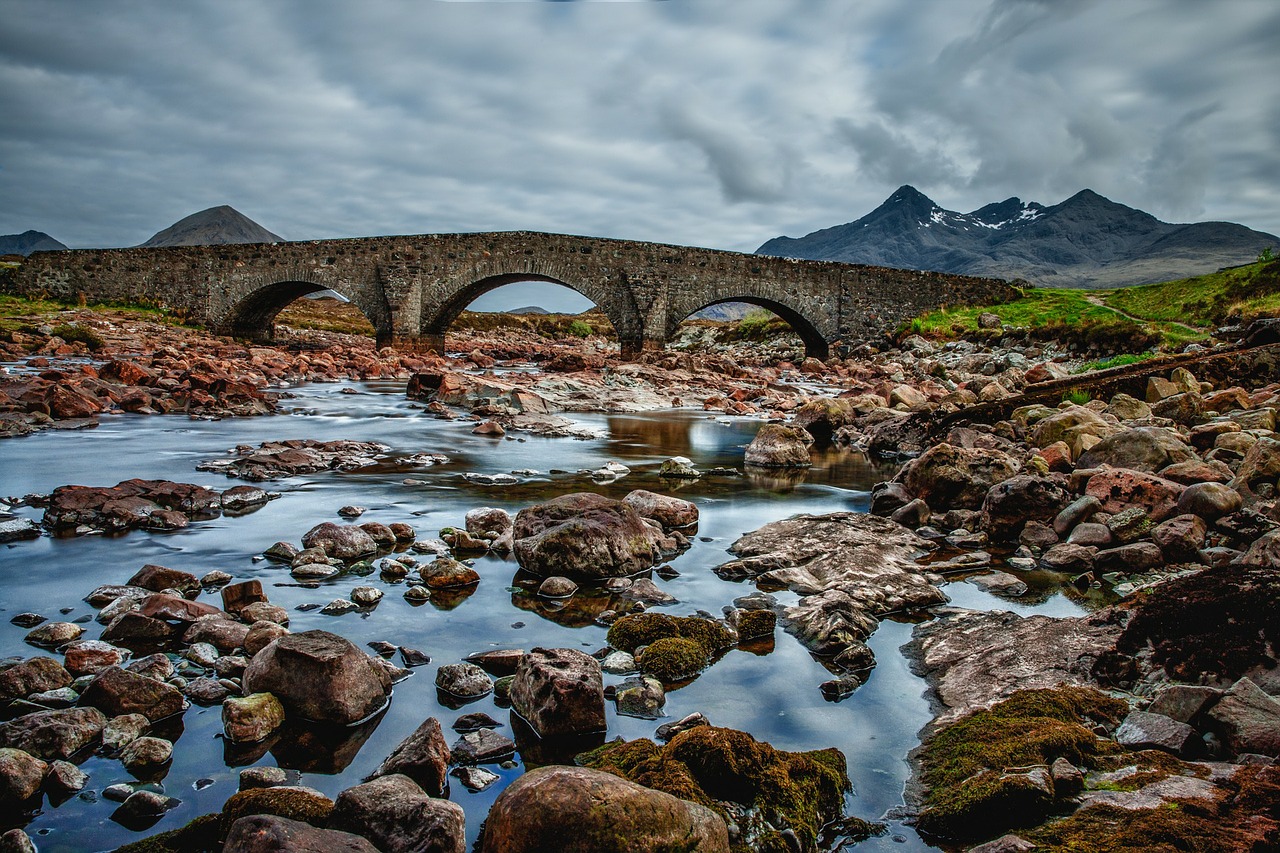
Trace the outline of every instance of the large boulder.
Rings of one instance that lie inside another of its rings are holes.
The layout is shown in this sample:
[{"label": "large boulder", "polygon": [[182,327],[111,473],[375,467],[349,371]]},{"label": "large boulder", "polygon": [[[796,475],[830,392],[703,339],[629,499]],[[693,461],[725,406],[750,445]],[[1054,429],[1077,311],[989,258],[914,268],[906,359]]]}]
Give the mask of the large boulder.
[{"label": "large boulder", "polygon": [[328,821],[330,827],[360,835],[368,839],[383,853],[465,853],[465,817],[461,806],[447,800],[430,797],[412,779],[394,773],[350,788],[339,795]]},{"label": "large boulder", "polygon": [[776,424],[766,424],[760,428],[753,440],[745,450],[744,464],[765,467],[811,467],[809,448],[813,441],[813,437],[803,429]]},{"label": "large boulder", "polygon": [[1208,716],[1225,734],[1228,746],[1236,753],[1257,753],[1280,759],[1280,701],[1266,693],[1249,678],[1241,678],[1227,691],[1219,702],[1208,712]]},{"label": "large boulder", "polygon": [[1027,521],[1051,522],[1071,501],[1071,495],[1062,478],[1054,476],[1044,477],[1035,475],[1021,474],[992,486],[983,500],[981,524],[993,541],[1003,541],[1017,537]]},{"label": "large boulder", "polygon": [[953,446],[945,442],[933,446],[903,468],[901,478],[908,491],[917,498],[921,498],[934,510],[952,508],[979,509],[990,487],[1017,474],[1020,466],[1008,455],[998,450],[974,448],[968,449]]},{"label": "large boulder", "polygon": [[515,781],[498,798],[489,812],[478,848],[481,853],[532,853],[549,850],[573,853],[666,853],[679,850],[696,850],[700,853],[727,853],[729,846],[727,826],[721,817],[705,807],[636,784],[606,772],[577,767],[551,766],[532,770]]},{"label": "large boulder", "polygon": [[1044,448],[1059,441],[1065,442],[1077,456],[1086,444],[1082,439],[1101,439],[1121,430],[1122,428],[1107,421],[1090,409],[1080,406],[1072,406],[1062,410],[1056,411],[1040,419],[1031,431],[1030,440],[1033,445],[1039,448]]},{"label": "large boulder", "polygon": [[1154,475],[1128,469],[1105,469],[1089,478],[1084,493],[1096,497],[1102,502],[1101,511],[1114,515],[1135,506],[1144,509],[1153,521],[1162,521],[1175,513],[1179,499],[1185,488],[1183,485]]},{"label": "large boulder", "polygon": [[592,493],[573,493],[522,509],[516,516],[514,526],[514,550],[520,567],[542,577],[555,575],[588,580],[634,575],[651,567],[661,557],[655,539],[656,533],[630,505]]},{"label": "large boulder", "polygon": [[1194,451],[1189,447],[1172,431],[1157,427],[1139,427],[1107,436],[1083,453],[1076,462],[1079,468],[1094,468],[1108,466],[1154,473],[1169,465],[1199,460]]},{"label": "large boulder", "polygon": [[269,692],[277,697],[290,717],[296,716],[315,721],[347,725],[369,717],[387,704],[391,693],[391,681],[385,669],[373,661],[348,640],[323,630],[314,630],[284,636],[274,640],[254,656],[242,677],[245,692]]},{"label": "large boulder", "polygon": [[50,760],[57,758],[65,759],[100,738],[108,718],[96,708],[71,708],[36,712],[21,716],[0,725],[0,746],[20,749],[39,758]]},{"label": "large boulder", "polygon": [[599,662],[592,657],[576,650],[535,648],[520,659],[510,690],[511,706],[528,722],[539,736],[544,738],[586,734],[604,731],[606,727],[602,673]]},{"label": "large boulder", "polygon": [[33,657],[0,672],[0,700],[6,702],[10,700],[24,698],[32,694],[65,687],[72,683],[73,678],[69,671],[56,661],[46,657]]},{"label": "large boulder", "polygon": [[854,401],[848,398],[817,397],[807,400],[796,409],[793,416],[793,425],[808,432],[818,446],[823,447],[830,445],[835,432],[843,427],[854,425],[859,414]]},{"label": "large boulder", "polygon": [[47,763],[22,750],[6,747],[0,747],[0,804],[8,808],[14,808],[31,797],[39,790],[48,768]]}]

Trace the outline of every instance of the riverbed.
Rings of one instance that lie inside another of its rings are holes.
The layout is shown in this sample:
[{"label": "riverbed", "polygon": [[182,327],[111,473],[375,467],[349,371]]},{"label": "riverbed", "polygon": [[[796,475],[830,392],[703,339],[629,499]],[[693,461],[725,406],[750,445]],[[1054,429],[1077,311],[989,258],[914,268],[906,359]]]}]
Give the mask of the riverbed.
[{"label": "riverbed", "polygon": [[[196,422],[180,416],[111,415],[93,430],[44,433],[0,443],[0,496],[47,492],[62,484],[109,486],[127,478],[167,479],[225,489],[240,482],[195,469],[202,460],[223,458],[234,445],[293,438],[373,440],[391,446],[388,458],[361,471],[321,473],[263,484],[283,495],[254,513],[194,522],[181,532],[46,538],[0,547],[0,657],[41,654],[22,640],[27,630],[8,623],[15,614],[31,611],[69,622],[96,612],[81,599],[99,584],[122,583],[147,562],[201,574],[217,569],[262,583],[272,602],[291,610],[291,631],[324,628],[361,645],[380,640],[424,650],[433,660],[397,686],[388,712],[334,751],[338,760],[277,746],[261,756],[223,748],[219,708],[190,707],[182,721],[172,766],[158,788],[183,802],[145,832],[176,828],[196,816],[216,810],[236,790],[238,770],[256,763],[300,769],[300,782],[332,796],[358,782],[428,715],[439,718],[451,743],[455,718],[480,710],[506,723],[509,714],[490,697],[453,709],[440,701],[434,685],[435,669],[476,652],[503,648],[569,647],[591,652],[604,646],[606,630],[590,617],[610,604],[606,596],[583,596],[586,607],[551,608],[521,585],[514,560],[487,556],[474,561],[482,581],[469,596],[415,605],[402,598],[403,586],[369,576],[341,575],[312,589],[296,583],[286,568],[258,556],[279,539],[296,543],[316,523],[341,520],[336,511],[347,504],[368,508],[359,521],[408,522],[424,539],[461,522],[467,510],[485,505],[517,510],[559,494],[589,490],[617,498],[638,487],[671,493],[656,471],[665,458],[686,455],[699,469],[742,468],[742,451],[762,422],[721,417],[690,409],[623,415],[571,415],[599,438],[476,437],[471,420],[438,420],[404,397],[404,382],[373,381],[295,387],[275,417]],[[731,651],[690,684],[667,694],[666,721],[700,710],[716,725],[741,729],[784,750],[836,747],[845,753],[854,787],[847,812],[873,821],[901,804],[909,753],[930,716],[922,681],[912,673],[898,648],[910,639],[912,621],[888,621],[869,640],[878,662],[866,684],[841,703],[825,702],[817,686],[832,675],[780,628],[771,646]],[[677,616],[703,610],[715,614],[754,587],[720,579],[711,569],[731,558],[725,548],[745,532],[797,513],[867,511],[871,486],[896,470],[853,451],[815,452],[813,468],[800,474],[703,477],[672,492],[699,505],[701,519],[690,549],[668,564],[679,575],[654,579],[680,602],[661,609]],[[91,756],[81,767],[92,778],[84,792],[57,806],[47,801],[25,827],[44,853],[111,849],[141,835],[110,820],[115,805],[96,796],[105,786],[130,779],[118,761]],[[1060,592],[1035,597],[1035,605],[1008,601],[959,580],[944,588],[956,605],[1068,616],[1082,610]],[[518,754],[515,768],[488,767],[502,779],[478,794],[453,781],[449,796],[466,810],[469,846],[494,798],[523,771]],[[306,607],[345,597],[358,585],[378,586],[387,594],[373,610],[332,617]],[[932,850],[911,828],[890,820],[888,834],[859,844],[858,850]],[[650,737],[661,722],[618,716],[609,704],[607,739]],[[597,482],[588,474],[610,460],[632,470],[614,483]],[[468,481],[463,475],[515,473],[518,483],[491,487]],[[426,466],[408,460],[416,454],[443,454],[448,462]],[[91,621],[85,637],[95,638],[102,628]],[[17,510],[38,519],[38,509]]]}]

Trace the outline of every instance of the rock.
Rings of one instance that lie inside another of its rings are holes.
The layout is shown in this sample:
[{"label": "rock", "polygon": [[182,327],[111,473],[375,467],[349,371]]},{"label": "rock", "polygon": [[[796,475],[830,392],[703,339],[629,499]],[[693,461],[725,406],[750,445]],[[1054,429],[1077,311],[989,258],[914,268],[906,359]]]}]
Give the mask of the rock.
[{"label": "rock", "polygon": [[1183,723],[1193,724],[1201,714],[1220,699],[1224,691],[1213,687],[1181,684],[1172,684],[1165,688],[1152,702],[1146,710],[1151,713],[1162,715]]},{"label": "rock", "polygon": [[[239,615],[246,606],[256,603],[269,601],[262,587],[261,581],[254,579],[224,586],[221,592],[221,599],[223,603],[223,609],[228,613]],[[292,555],[288,559],[292,560]]]},{"label": "rock", "polygon": [[183,694],[191,701],[202,706],[210,706],[220,704],[232,693],[232,689],[217,678],[205,676],[201,676],[190,680],[182,689]]},{"label": "rock", "polygon": [[356,603],[346,599],[335,599],[321,608],[320,613],[327,615],[341,615],[351,611],[360,609]]},{"label": "rock", "polygon": [[59,759],[51,762],[44,781],[45,789],[55,796],[72,794],[81,791],[88,784],[89,776],[73,763]]},{"label": "rock", "polygon": [[[578,767],[552,766],[528,771],[502,792],[488,814],[478,853],[533,853],[552,849],[566,853],[658,853],[682,848],[707,853],[726,853],[729,849],[728,831],[723,819],[707,808],[635,784],[608,773]],[[573,833],[565,833],[565,826],[573,826]]]},{"label": "rock", "polygon": [[0,518],[0,544],[38,538],[40,534],[40,527],[30,519],[18,517],[16,518]]},{"label": "rock", "polygon": [[34,693],[66,687],[73,682],[72,674],[55,660],[45,657],[33,657],[0,671],[0,700],[6,701],[24,698]]},{"label": "rock", "polygon": [[1104,411],[1113,415],[1121,420],[1137,420],[1151,417],[1151,408],[1147,403],[1124,393],[1117,393],[1112,397]]},{"label": "rock", "polygon": [[391,682],[386,672],[346,639],[325,631],[314,630],[280,637],[255,654],[243,676],[245,692],[270,692],[278,698],[288,715],[315,721],[348,725],[367,718],[385,706],[390,698]]},{"label": "rock", "polygon": [[200,581],[194,574],[184,571],[151,564],[146,564],[127,582],[128,586],[138,587],[158,593],[170,589],[186,592],[191,591],[197,591],[200,587]]},{"label": "rock", "polygon": [[143,616],[162,620],[168,622],[178,622],[191,623],[206,617],[227,617],[227,615],[217,608],[203,602],[190,600],[182,597],[166,593],[155,593],[139,601],[139,613]]},{"label": "rock", "polygon": [[480,583],[480,576],[472,567],[447,557],[441,557],[426,566],[420,568],[419,573],[424,585],[431,590],[453,589],[470,586]]},{"label": "rock", "polygon": [[182,641],[190,645],[201,644],[209,645],[222,654],[228,654],[243,646],[250,629],[249,625],[226,618],[214,617],[201,619],[192,624],[183,635]]},{"label": "rock", "polygon": [[579,588],[577,584],[567,578],[559,576],[547,577],[539,586],[536,594],[540,597],[557,599],[562,598],[568,598],[575,594]]},{"label": "rock", "polygon": [[81,704],[97,708],[110,717],[133,713],[141,713],[152,722],[180,713],[186,709],[187,704],[181,692],[171,686],[131,671],[117,667],[110,667],[97,674],[81,695]]},{"label": "rock", "polygon": [[135,611],[123,613],[111,620],[100,637],[100,640],[127,645],[131,643],[145,645],[150,644],[163,643],[171,639],[180,631],[163,620],[145,616]]},{"label": "rock", "polygon": [[319,547],[328,557],[348,561],[376,553],[377,545],[370,534],[357,525],[341,525],[325,522],[314,527],[303,536],[302,541],[305,548]]},{"label": "rock", "polygon": [[37,853],[37,849],[32,840],[23,829],[13,828],[0,834],[0,853]]},{"label": "rock", "polygon": [[1142,507],[1156,523],[1173,515],[1185,487],[1179,484],[1154,475],[1126,469],[1111,469],[1101,471],[1090,477],[1086,485],[1086,494],[1096,497],[1102,502],[1101,511],[1114,514],[1134,506]]},{"label": "rock", "polygon": [[1204,547],[1208,528],[1203,518],[1193,514],[1182,514],[1169,519],[1156,526],[1152,531],[1152,539],[1159,548],[1168,562],[1199,562],[1199,550]]},{"label": "rock", "polygon": [[943,611],[937,619],[915,626],[911,643],[904,649],[933,689],[941,709],[933,726],[942,727],[973,711],[985,708],[1019,690],[1093,684],[1092,668],[1101,652],[1114,647],[1122,628],[1107,611],[1078,618],[1052,618],[1040,615],[1022,617],[1010,612],[984,612],[954,609]]},{"label": "rock", "polygon": [[229,697],[222,703],[222,719],[225,736],[231,743],[256,743],[262,741],[283,724],[286,715],[283,705],[274,695],[268,692],[256,692],[243,697]]},{"label": "rock", "polygon": [[614,697],[617,713],[624,715],[646,719],[656,719],[662,716],[665,703],[665,692],[660,681],[651,677],[646,676],[629,678],[616,688]]},{"label": "rock", "polygon": [[225,490],[221,496],[221,504],[224,510],[235,512],[266,504],[271,498],[270,494],[261,488],[245,485],[241,485]]},{"label": "rock", "polygon": [[473,793],[485,790],[502,777],[481,767],[466,766],[456,768],[449,774],[458,778],[462,785]]},{"label": "rock", "polygon": [[512,739],[487,728],[483,728],[464,733],[458,741],[454,743],[450,750],[451,759],[453,763],[468,765],[497,762],[506,759],[514,753],[516,745]]},{"label": "rock", "polygon": [[131,713],[110,718],[103,727],[101,736],[103,748],[109,753],[117,752],[139,737],[150,726],[150,722],[143,714]]},{"label": "rock", "polygon": [[47,763],[20,749],[1,747],[0,752],[0,803],[11,809],[33,796],[40,788],[48,768]]},{"label": "rock", "polygon": [[1135,749],[1159,749],[1185,757],[1198,740],[1195,730],[1190,726],[1159,714],[1142,711],[1131,711],[1116,731],[1115,738],[1119,744]]},{"label": "rock", "polygon": [[1204,410],[1203,400],[1200,394],[1195,392],[1186,392],[1167,397],[1151,404],[1152,413],[1154,417],[1169,419],[1178,424],[1189,426],[1197,423],[1202,417]]},{"label": "rock", "polygon": [[289,630],[276,622],[268,621],[256,621],[249,626],[241,645],[249,655],[255,656],[273,642],[289,635]]},{"label": "rock", "polygon": [[1007,572],[997,571],[988,574],[980,575],[968,579],[968,582],[995,594],[1012,597],[1018,597],[1024,595],[1028,592],[1028,585],[1018,577]]},{"label": "rock", "polygon": [[1257,753],[1275,758],[1280,757],[1280,701],[1261,690],[1254,681],[1246,677],[1238,680],[1208,712],[1208,716],[1223,732],[1228,746],[1234,754]]},{"label": "rock", "polygon": [[371,586],[359,586],[352,589],[351,594],[351,600],[360,607],[371,607],[375,605],[384,597],[384,593],[380,590]]},{"label": "rock", "polygon": [[998,483],[989,489],[982,503],[982,526],[996,543],[1015,538],[1028,521],[1051,522],[1071,501],[1071,495],[1060,478],[1020,474]]},{"label": "rock", "polygon": [[478,698],[493,692],[493,681],[485,671],[475,664],[463,662],[441,666],[437,671],[435,682],[437,688],[460,699],[469,700]]},{"label": "rock", "polygon": [[666,530],[687,528],[697,524],[699,516],[698,508],[692,502],[669,496],[662,495],[642,489],[638,489],[629,493],[623,498],[623,502],[629,505],[642,517],[656,521]]},{"label": "rock", "polygon": [[[514,521],[506,510],[490,507],[482,507],[468,511],[464,518],[465,530],[474,537],[487,540],[495,550],[510,551],[510,538],[513,531]],[[500,547],[495,547],[498,543],[502,543]]]},{"label": "rock", "polygon": [[450,759],[450,750],[444,738],[439,721],[433,717],[428,717],[415,731],[402,741],[367,779],[373,779],[400,774],[412,780],[423,790],[432,796],[441,796],[445,790]]},{"label": "rock", "polygon": [[1182,442],[1174,432],[1158,427],[1139,427],[1107,436],[1078,457],[1076,465],[1081,468],[1096,468],[1105,466],[1135,470],[1153,474],[1169,465],[1191,461],[1199,461],[1193,450]]},{"label": "rock", "polygon": [[514,525],[514,551],[521,567],[538,576],[560,575],[576,579],[597,579],[632,575],[649,568],[659,559],[654,532],[629,505],[590,493],[568,494],[524,509],[517,514]]},{"label": "rock", "polygon": [[1060,543],[1049,548],[1042,556],[1040,562],[1041,566],[1050,570],[1070,574],[1091,571],[1094,566],[1096,558],[1096,548],[1070,543]]},{"label": "rock", "polygon": [[1214,482],[1199,482],[1187,486],[1178,499],[1176,507],[1178,513],[1191,513],[1211,522],[1240,510],[1243,506],[1243,499],[1239,492],[1225,485]]},{"label": "rock", "polygon": [[576,650],[535,648],[521,659],[510,690],[510,699],[513,709],[525,719],[541,738],[596,733],[606,729],[602,673],[598,661]]},{"label": "rock", "polygon": [[57,647],[76,640],[83,634],[84,630],[80,625],[74,623],[58,621],[59,622],[47,622],[29,631],[24,638],[25,642],[35,645],[49,647]]},{"label": "rock", "polygon": [[1015,475],[1020,468],[1013,459],[1001,451],[986,449],[963,449],[944,442],[928,448],[920,457],[907,463],[898,476],[911,494],[925,501],[931,509],[938,510],[954,507],[972,509],[980,508],[990,487]]},{"label": "rock", "polygon": [[167,764],[172,758],[173,744],[167,740],[149,736],[141,736],[130,742],[120,753],[120,759],[125,768],[136,777],[149,773],[157,767]]},{"label": "rock", "polygon": [[767,424],[762,426],[746,449],[744,457],[745,464],[763,467],[810,467],[812,463],[810,458],[809,447],[813,442],[813,437],[802,429],[775,424]]},{"label": "rock", "polygon": [[231,826],[222,849],[223,853],[379,853],[378,849],[362,836],[337,830],[317,828],[307,823],[273,815],[249,815],[238,819]]},{"label": "rock", "polygon": [[290,621],[289,612],[283,608],[265,601],[249,603],[243,607],[240,612],[241,619],[247,622],[252,626],[260,622],[268,622],[287,627]]},{"label": "rock", "polygon": [[268,765],[244,768],[239,773],[238,791],[267,788],[282,786],[289,784],[289,772],[279,767]]},{"label": "rock", "polygon": [[170,809],[180,804],[179,800],[148,790],[137,790],[130,794],[112,815],[112,819],[126,826],[146,827],[154,823],[154,820]]},{"label": "rock", "polygon": [[1111,545],[1113,537],[1109,528],[1104,524],[1085,522],[1074,527],[1067,538],[1068,544],[1090,547],[1105,548]]},{"label": "rock", "polygon": [[330,827],[364,836],[382,853],[465,853],[465,817],[461,807],[451,801],[430,797],[413,780],[401,775],[389,775],[355,786],[342,792],[337,799],[328,821]]},{"label": "rock", "polygon": [[1073,406],[1063,410],[1056,410],[1039,420],[1030,434],[1030,441],[1035,447],[1043,448],[1058,441],[1062,441],[1072,448],[1073,453],[1078,457],[1083,451],[1081,439],[1087,437],[1101,439],[1122,429],[1109,423],[1094,411],[1080,406]]},{"label": "rock", "polygon": [[34,712],[0,724],[0,746],[20,749],[41,759],[50,760],[57,758],[67,759],[99,738],[108,719],[97,708],[71,708]]},{"label": "rock", "polygon": [[688,458],[681,456],[668,458],[662,462],[658,473],[660,477],[674,479],[695,480],[700,479],[702,473],[696,469]]}]

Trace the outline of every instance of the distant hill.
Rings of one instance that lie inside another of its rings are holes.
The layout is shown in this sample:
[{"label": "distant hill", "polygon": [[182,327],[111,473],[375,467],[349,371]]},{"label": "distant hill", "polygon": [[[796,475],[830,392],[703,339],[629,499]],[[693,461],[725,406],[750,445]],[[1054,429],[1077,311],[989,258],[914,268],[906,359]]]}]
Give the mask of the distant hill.
[{"label": "distant hill", "polygon": [[282,238],[259,225],[230,206],[224,205],[204,210],[186,217],[156,234],[140,246],[144,247],[163,247],[283,242]]},{"label": "distant hill", "polygon": [[551,313],[547,310],[538,306],[527,306],[519,308],[511,309],[503,313],[523,315],[545,315]]},{"label": "distant hill", "polygon": [[68,247],[45,233],[33,230],[29,230],[21,234],[0,236],[0,255],[9,254],[17,254],[26,256],[36,251],[49,251],[66,250]]},{"label": "distant hill", "polygon": [[945,210],[911,186],[902,186],[872,212],[853,222],[816,231],[801,238],[778,237],[766,242],[756,252],[760,254],[1026,280],[1039,286],[1107,288],[1183,278],[1251,261],[1267,246],[1280,246],[1280,237],[1226,222],[1170,224],[1140,210],[1116,203],[1087,189],[1052,207],[1011,198],[965,213]]}]

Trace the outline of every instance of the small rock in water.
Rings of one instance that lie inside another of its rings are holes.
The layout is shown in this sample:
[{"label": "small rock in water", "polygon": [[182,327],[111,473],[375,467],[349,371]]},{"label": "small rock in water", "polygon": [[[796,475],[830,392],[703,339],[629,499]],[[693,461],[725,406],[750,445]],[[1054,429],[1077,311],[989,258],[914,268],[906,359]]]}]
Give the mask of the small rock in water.
[{"label": "small rock in water", "polygon": [[26,612],[17,615],[11,618],[10,622],[16,626],[26,628],[33,628],[48,620],[46,616],[30,612]]},{"label": "small rock in water", "polygon": [[347,505],[338,509],[337,514],[342,517],[347,518],[357,518],[364,514],[368,510],[364,507],[352,505]]},{"label": "small rock in water", "polygon": [[279,767],[273,766],[258,766],[241,770],[239,776],[239,790],[245,790],[283,786],[290,783],[289,772]]},{"label": "small rock in water", "polygon": [[203,587],[218,586],[226,584],[232,580],[232,575],[226,572],[218,570],[214,570],[207,573],[199,579]]},{"label": "small rock in water", "polygon": [[430,592],[426,587],[419,585],[415,585],[408,588],[404,593],[404,597],[411,601],[427,601],[430,597]]},{"label": "small rock in water", "polygon": [[423,652],[418,650],[406,647],[399,647],[402,661],[406,667],[411,668],[426,665],[431,662],[430,656]]},{"label": "small rock in water", "polygon": [[545,579],[538,588],[537,595],[544,598],[569,598],[578,591],[578,585],[568,578],[561,576],[553,576]]},{"label": "small rock in water", "polygon": [[353,610],[359,609],[359,605],[347,599],[335,599],[323,607],[320,612],[326,615],[342,615]]},{"label": "small rock in water", "polygon": [[398,647],[396,645],[386,641],[372,641],[366,644],[377,654],[383,657],[389,657],[396,652]]},{"label": "small rock in water", "polygon": [[469,766],[456,768],[451,772],[469,791],[476,792],[482,791],[498,780],[501,776],[483,768]]},{"label": "small rock in water", "polygon": [[497,728],[503,725],[484,712],[474,712],[463,715],[456,720],[452,727],[455,731],[462,733],[474,731],[484,728]]},{"label": "small rock in water", "polygon": [[358,605],[362,607],[366,607],[376,605],[383,597],[384,593],[375,587],[367,586],[354,587],[351,593],[351,600]]},{"label": "small rock in water", "polygon": [[516,745],[513,740],[491,729],[479,729],[463,735],[451,748],[450,753],[452,761],[466,765],[496,762],[511,755],[515,750]]},{"label": "small rock in water", "polygon": [[658,738],[666,742],[683,732],[701,726],[709,726],[710,722],[701,712],[695,712],[684,717],[679,720],[659,726],[655,733]]}]

